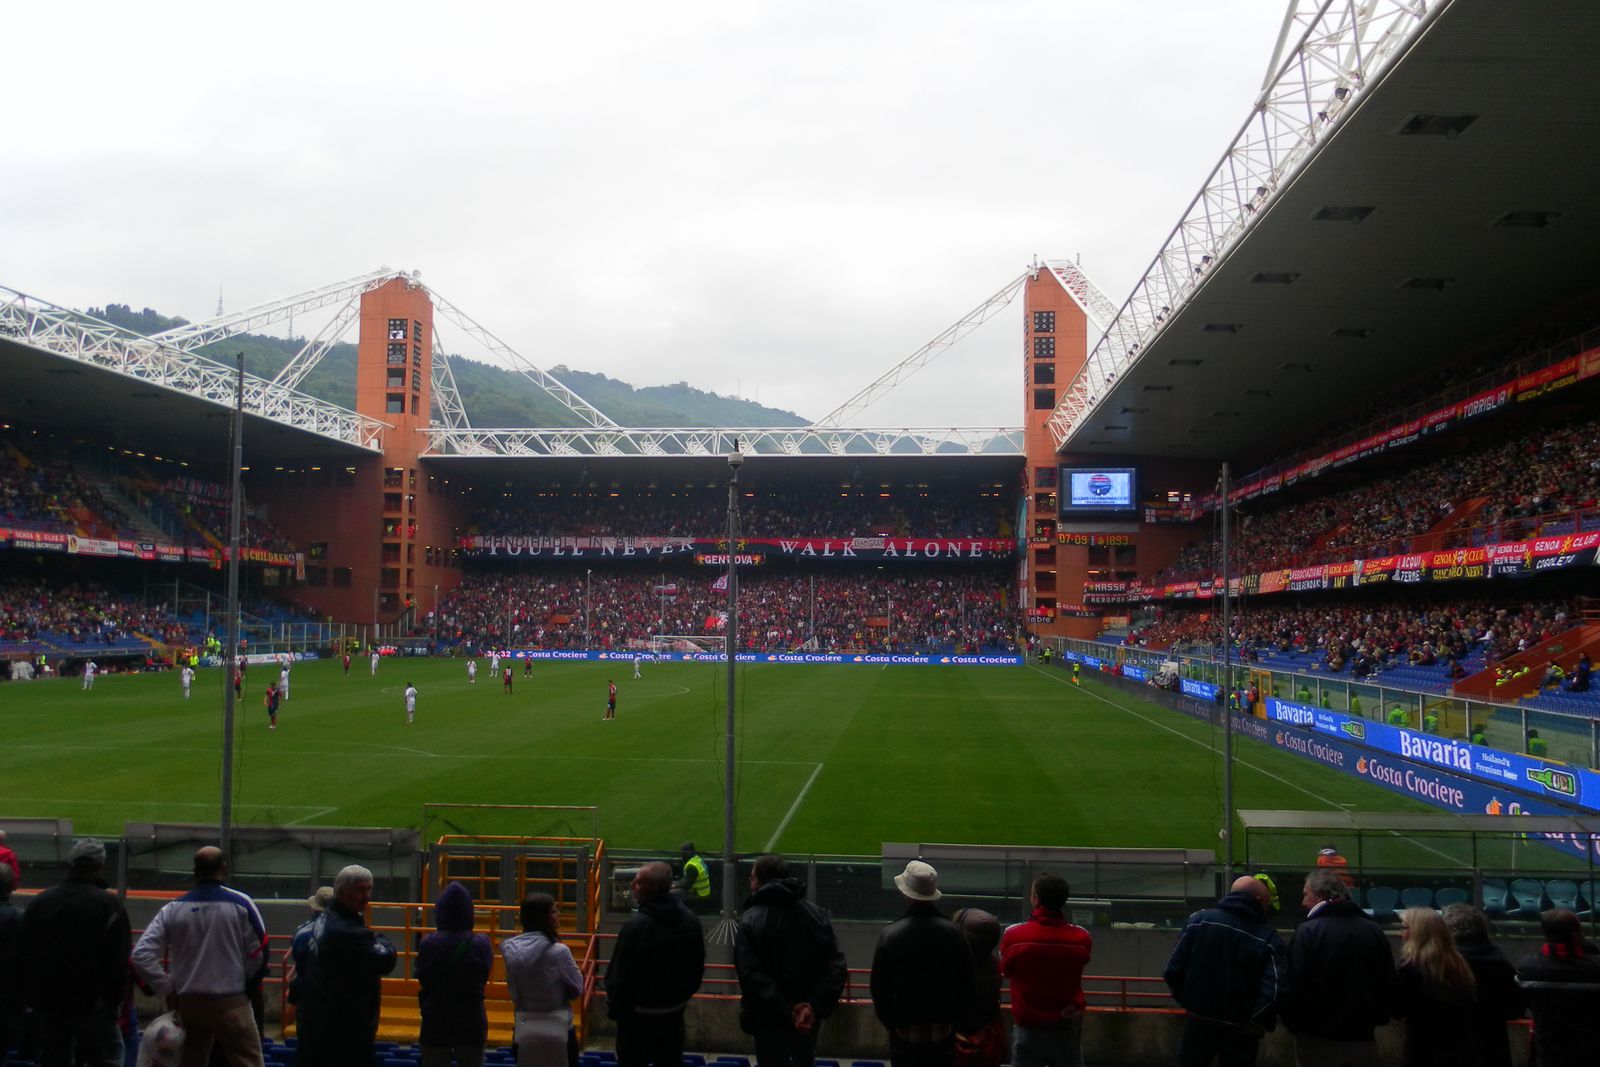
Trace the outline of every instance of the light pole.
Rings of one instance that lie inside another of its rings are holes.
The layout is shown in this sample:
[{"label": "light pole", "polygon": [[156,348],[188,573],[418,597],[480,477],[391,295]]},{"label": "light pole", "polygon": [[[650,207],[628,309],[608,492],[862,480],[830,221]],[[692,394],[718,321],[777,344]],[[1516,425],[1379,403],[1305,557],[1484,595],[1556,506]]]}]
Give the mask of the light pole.
[{"label": "light pole", "polygon": [[725,631],[725,645],[727,670],[726,761],[724,779],[724,839],[721,918],[710,939],[717,943],[732,943],[738,928],[733,916],[737,890],[737,868],[734,845],[735,835],[735,673],[738,621],[738,578],[736,566],[738,526],[738,508],[737,499],[739,470],[744,461],[736,437],[734,450],[727,458],[731,472],[728,493],[727,544],[727,582],[728,610]]},{"label": "light pole", "polygon": [[588,569],[586,573],[584,610],[585,634],[586,647],[592,647],[592,636],[590,620],[592,569]]},{"label": "light pole", "polygon": [[437,653],[439,613],[439,586],[436,582],[433,586],[433,634],[432,638],[434,647],[434,652]]},{"label": "light pole", "polygon": [[219,827],[219,844],[227,856],[232,852],[233,758],[235,719],[235,695],[232,681],[237,665],[240,626],[239,577],[242,510],[242,455],[244,376],[244,353],[236,354],[237,370],[235,405],[230,425],[232,441],[232,468],[230,478],[230,516],[229,559],[227,577],[227,649],[223,661],[223,754]]}]

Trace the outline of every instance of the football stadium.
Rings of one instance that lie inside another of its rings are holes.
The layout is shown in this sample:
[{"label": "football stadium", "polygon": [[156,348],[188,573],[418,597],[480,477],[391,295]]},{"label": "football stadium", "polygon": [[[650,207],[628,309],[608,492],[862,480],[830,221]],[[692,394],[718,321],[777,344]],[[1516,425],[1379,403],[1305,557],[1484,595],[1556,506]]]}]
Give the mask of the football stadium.
[{"label": "football stadium", "polygon": [[[1593,5],[1446,2],[1292,5],[1263,92],[1212,169],[1185,159],[1199,189],[1130,293],[1104,292],[1074,258],[1036,258],[980,304],[814,422],[652,425],[616,416],[522,356],[409,270],[380,269],[197,322],[60,306],[14,277],[0,299],[0,712],[6,725],[0,827],[18,862],[19,909],[100,841],[106,880],[139,931],[189,885],[196,848],[223,845],[230,884],[256,898],[267,930],[269,969],[253,989],[268,1063],[295,1063],[298,1025],[289,1004],[290,942],[312,895],[352,863],[372,871],[370,923],[400,950],[380,989],[379,1054],[385,1066],[418,1062],[418,943],[448,882],[477,899],[476,928],[498,944],[515,934],[525,893],[549,892],[584,983],[571,1016],[586,1067],[616,1060],[604,976],[644,864],[666,860],[707,934],[706,980],[687,1009],[686,1065],[749,1063],[732,935],[757,856],[780,854],[836,926],[850,974],[814,1051],[835,1061],[903,1059],[867,989],[879,929],[903,913],[912,860],[937,868],[941,907],[1024,921],[1041,871],[1069,880],[1066,918],[1093,934],[1082,1042],[1089,1063],[1170,1062],[1189,1007],[1160,978],[1180,928],[1247,874],[1275,887],[1270,923],[1287,938],[1317,901],[1303,888],[1331,868],[1399,953],[1411,909],[1482,908],[1508,958],[1540,950],[1542,916],[1562,910],[1600,931],[1600,580],[1600,206],[1588,51],[1600,28]],[[1011,365],[983,369],[1015,386],[1012,426],[873,426],[871,405],[989,319],[1021,329]],[[543,425],[492,425],[473,415],[456,337],[484,344],[547,411]],[[515,1011],[498,954],[487,977],[488,1062],[511,1062]],[[8,1063],[33,1063],[40,1046],[0,1028]],[[1265,1060],[1291,1063],[1293,1039],[1280,1029],[1260,1046]],[[337,366],[345,403],[311,390]],[[145,1022],[163,1009],[146,991],[127,995]],[[1376,1046],[1398,1059],[1403,1030],[1388,1026]],[[290,345],[295,317],[329,326]],[[1525,1063],[1530,1035],[1514,1022],[1511,1054]]]}]

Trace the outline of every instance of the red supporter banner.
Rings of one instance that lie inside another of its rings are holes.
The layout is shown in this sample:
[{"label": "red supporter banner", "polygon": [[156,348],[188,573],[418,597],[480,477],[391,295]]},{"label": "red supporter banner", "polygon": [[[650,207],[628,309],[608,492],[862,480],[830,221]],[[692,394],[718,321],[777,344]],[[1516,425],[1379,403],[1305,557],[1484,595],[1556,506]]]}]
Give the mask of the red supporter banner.
[{"label": "red supporter banner", "polygon": [[59,533],[14,528],[11,532],[11,547],[21,550],[49,551],[54,552],[67,552],[68,535]]},{"label": "red supporter banner", "polygon": [[1555,363],[1540,370],[1517,378],[1515,386],[1517,402],[1524,402],[1576,383],[1580,376],[1580,358],[1575,356]]}]

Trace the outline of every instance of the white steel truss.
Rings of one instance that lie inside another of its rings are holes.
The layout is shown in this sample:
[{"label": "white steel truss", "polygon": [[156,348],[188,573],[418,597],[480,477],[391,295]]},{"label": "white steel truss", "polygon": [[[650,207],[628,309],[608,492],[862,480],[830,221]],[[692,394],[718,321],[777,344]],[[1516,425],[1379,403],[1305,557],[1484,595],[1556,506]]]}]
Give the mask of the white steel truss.
[{"label": "white steel truss", "polygon": [[1084,312],[1093,330],[1101,334],[1115,321],[1118,309],[1103,292],[1082,270],[1076,262],[1068,260],[1046,260],[1044,266]]},{"label": "white steel truss", "polygon": [[1031,276],[1031,272],[1025,272],[966,315],[838,407],[812,424],[815,429],[838,427],[846,420],[855,416],[940,355],[983,323],[1008,306]]},{"label": "white steel truss", "polygon": [[359,296],[396,278],[410,278],[405,273],[381,267],[376,271],[200,322],[183,325],[151,336],[152,339],[184,351],[192,351],[213,342],[242,333],[257,332],[278,322],[331,305],[347,301],[359,302]]},{"label": "white steel truss", "polygon": [[436,426],[426,431],[429,439],[428,454],[443,456],[625,456],[652,457],[725,455],[737,447],[747,455],[800,457],[855,456],[1022,456],[1023,432],[1016,428],[837,428],[811,427],[747,428],[474,429],[463,432]]},{"label": "white steel truss", "polygon": [[513,367],[572,412],[584,423],[595,428],[616,428],[617,424],[613,420],[558,380],[533,364],[451,303],[436,291],[429,289],[436,310],[495,354],[509,361]]},{"label": "white steel truss", "polygon": [[359,318],[360,308],[360,295],[351,298],[314,338],[308,341],[301,349],[279,372],[271,381],[288,388],[297,388],[306,375],[318,364],[332,346],[340,341]]},{"label": "white steel truss", "polygon": [[[0,286],[0,335],[49,353],[217,403],[231,410],[235,403],[237,371],[207,358]],[[247,412],[362,448],[376,450],[386,423],[247,374],[244,379],[244,407]]]},{"label": "white steel truss", "polygon": [[1110,387],[1150,344],[1249,228],[1278,189],[1285,187],[1327,139],[1362,96],[1453,0],[1295,0],[1290,5],[1267,84],[1240,130],[1127,300],[1122,305],[1048,420],[1059,448],[1110,391]]}]

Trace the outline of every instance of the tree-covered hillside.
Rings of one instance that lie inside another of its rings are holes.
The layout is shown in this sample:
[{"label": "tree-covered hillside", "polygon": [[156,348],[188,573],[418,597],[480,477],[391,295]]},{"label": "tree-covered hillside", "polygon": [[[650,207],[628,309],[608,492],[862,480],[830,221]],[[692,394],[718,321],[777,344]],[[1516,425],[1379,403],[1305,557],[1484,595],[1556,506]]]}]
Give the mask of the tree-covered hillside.
[{"label": "tree-covered hillside", "polygon": [[[623,426],[737,427],[742,426],[802,426],[808,421],[795,414],[696,388],[687,383],[639,388],[609,376],[557,366],[545,371]],[[523,374],[464,357],[452,357],[450,365],[470,423],[480,428],[574,426],[581,421]],[[200,353],[231,367],[237,353],[244,352],[247,373],[269,379],[278,374],[305,342],[247,333],[203,347]],[[343,342],[332,347],[298,387],[304,392],[347,408],[355,403],[356,347]],[[166,317],[149,308],[136,312],[127,305],[108,304],[103,308],[90,308],[88,314],[141,334],[150,334],[185,324],[184,319]]]}]

